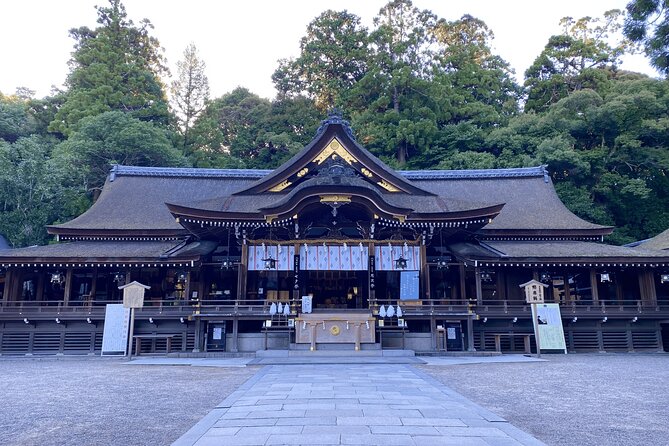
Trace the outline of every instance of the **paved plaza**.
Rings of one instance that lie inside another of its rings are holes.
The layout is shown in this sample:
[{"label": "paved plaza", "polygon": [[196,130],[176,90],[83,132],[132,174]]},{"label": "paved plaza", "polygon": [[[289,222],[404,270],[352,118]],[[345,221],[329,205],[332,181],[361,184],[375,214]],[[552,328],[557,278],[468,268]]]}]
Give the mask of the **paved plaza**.
[{"label": "paved plaza", "polygon": [[255,358],[183,358],[141,357],[130,362],[119,358],[79,357],[0,357],[0,445],[108,445],[231,444],[243,444],[239,434],[248,434],[246,442],[302,444],[357,443],[372,444],[377,440],[391,444],[539,444],[532,436],[549,445],[610,446],[640,446],[669,444],[669,354],[572,354],[544,356],[542,361],[520,355],[489,357],[419,357],[428,364],[351,364],[343,364],[249,365]]},{"label": "paved plaza", "polygon": [[277,365],[267,366],[219,405],[191,430],[173,444],[177,446],[252,445],[340,445],[440,445],[483,446],[540,445],[545,444],[516,428],[505,420],[466,399],[413,367],[402,364],[328,364],[306,365]]}]

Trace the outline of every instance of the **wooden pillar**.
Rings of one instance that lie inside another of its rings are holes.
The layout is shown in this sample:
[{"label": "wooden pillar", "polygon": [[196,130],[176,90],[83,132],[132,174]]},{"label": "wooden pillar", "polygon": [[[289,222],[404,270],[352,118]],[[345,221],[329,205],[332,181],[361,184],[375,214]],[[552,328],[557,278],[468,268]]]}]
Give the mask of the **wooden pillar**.
[{"label": "wooden pillar", "polygon": [[420,246],[420,264],[421,274],[420,272],[422,290],[424,295],[426,299],[431,299],[430,292],[429,266],[427,262],[426,247],[423,243]]},{"label": "wooden pillar", "polygon": [[183,295],[178,299],[182,302],[186,302],[190,299],[191,291],[191,270],[188,270],[187,273],[186,278],[186,282],[183,291]]},{"label": "wooden pillar", "polygon": [[474,315],[470,315],[467,320],[467,351],[471,352],[475,351],[474,344],[474,334],[473,327]]},{"label": "wooden pillar", "polygon": [[590,280],[592,300],[593,305],[598,305],[599,303],[598,284],[597,277],[597,273],[595,269],[591,269],[590,272]]},{"label": "wooden pillar", "polygon": [[2,300],[3,306],[6,306],[9,301],[10,301],[10,297],[12,289],[13,282],[14,270],[8,269],[5,274],[5,282],[3,296]]},{"label": "wooden pillar", "polygon": [[73,268],[66,268],[65,278],[64,297],[63,306],[69,306],[70,297],[71,297],[72,284],[73,272]]},{"label": "wooden pillar", "polygon": [[463,303],[467,302],[466,285],[466,270],[464,264],[460,264],[459,267],[459,281],[460,295],[460,299],[461,303]]},{"label": "wooden pillar", "polygon": [[42,270],[37,273],[37,284],[35,298],[38,302],[43,300],[44,292],[44,286],[46,273],[47,272]]},{"label": "wooden pillar", "polygon": [[232,322],[232,345],[230,351],[235,353],[238,352],[238,323],[239,321],[237,317],[235,317]]},{"label": "wooden pillar", "polygon": [[99,269],[95,268],[93,270],[91,282],[90,294],[90,298],[89,301],[92,306],[96,297],[97,289],[97,278],[98,270]]},{"label": "wooden pillar", "polygon": [[505,272],[504,274],[501,269],[496,271],[496,282],[497,300],[503,301],[507,299],[506,281],[506,277]]},{"label": "wooden pillar", "polygon": [[476,297],[477,305],[482,305],[482,290],[481,277],[481,273],[480,268],[476,267],[475,270],[475,277],[476,293]]},{"label": "wooden pillar", "polygon": [[238,273],[237,296],[238,301],[246,299],[247,293],[247,285],[248,263],[248,246],[245,240],[240,247],[241,251],[241,259],[239,265]]},{"label": "wooden pillar", "polygon": [[14,269],[14,273],[12,276],[12,285],[10,295],[11,300],[15,301],[22,300],[22,294],[21,296],[22,289],[23,269]]},{"label": "wooden pillar", "polygon": [[655,283],[652,271],[640,271],[639,276],[638,274],[639,284],[640,298],[643,304],[647,306],[653,306],[657,305],[657,297]]}]

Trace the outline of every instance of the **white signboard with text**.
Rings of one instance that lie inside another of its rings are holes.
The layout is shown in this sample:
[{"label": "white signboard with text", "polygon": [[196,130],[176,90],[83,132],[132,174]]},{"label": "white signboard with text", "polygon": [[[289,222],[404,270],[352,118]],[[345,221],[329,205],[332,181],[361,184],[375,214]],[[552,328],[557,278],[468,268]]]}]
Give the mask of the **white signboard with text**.
[{"label": "white signboard with text", "polygon": [[124,308],[124,304],[107,304],[106,306],[101,356],[125,356],[127,352],[129,330],[130,318],[130,308]]},{"label": "white signboard with text", "polygon": [[542,304],[532,304],[532,316],[537,328],[540,342],[541,350],[562,350],[567,353],[561,315],[559,305],[555,303],[546,303]]}]

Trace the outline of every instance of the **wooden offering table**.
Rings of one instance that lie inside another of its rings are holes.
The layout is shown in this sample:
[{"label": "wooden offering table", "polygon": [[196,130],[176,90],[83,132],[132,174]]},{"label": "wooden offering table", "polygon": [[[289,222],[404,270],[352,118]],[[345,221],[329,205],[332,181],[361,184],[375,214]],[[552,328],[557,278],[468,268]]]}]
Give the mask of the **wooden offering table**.
[{"label": "wooden offering table", "polygon": [[369,311],[362,312],[351,310],[334,311],[330,310],[300,315],[295,321],[296,343],[311,343],[310,350],[315,351],[317,344],[324,343],[355,344],[355,350],[359,352],[361,343],[375,343],[375,319]]}]

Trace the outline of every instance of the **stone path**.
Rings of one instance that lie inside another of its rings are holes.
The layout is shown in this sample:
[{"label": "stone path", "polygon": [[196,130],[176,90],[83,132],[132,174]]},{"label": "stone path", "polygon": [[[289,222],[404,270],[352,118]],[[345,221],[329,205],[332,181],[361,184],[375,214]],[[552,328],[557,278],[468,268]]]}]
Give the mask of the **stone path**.
[{"label": "stone path", "polygon": [[175,445],[271,445],[284,444],[297,445],[352,444],[375,445],[482,445],[544,445],[540,441],[520,430],[503,419],[467,399],[410,365],[399,364],[313,365],[267,365],[173,444]]}]

